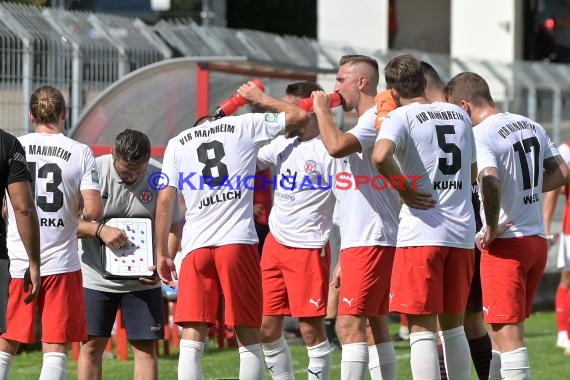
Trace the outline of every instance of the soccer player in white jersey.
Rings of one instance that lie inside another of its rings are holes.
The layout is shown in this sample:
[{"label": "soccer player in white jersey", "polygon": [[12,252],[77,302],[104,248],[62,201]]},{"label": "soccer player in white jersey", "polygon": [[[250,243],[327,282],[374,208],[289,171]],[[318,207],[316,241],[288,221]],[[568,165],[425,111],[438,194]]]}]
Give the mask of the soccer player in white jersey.
[{"label": "soccer player in white jersey", "polygon": [[290,131],[303,127],[309,120],[309,114],[295,105],[271,97],[260,90],[251,81],[238,88],[238,94],[252,104],[276,113],[252,113],[209,121],[184,131],[168,142],[162,169],[170,184],[159,195],[157,209],[156,230],[158,265],[158,273],[164,282],[171,285],[176,272],[172,259],[167,256],[167,238],[171,209],[177,189],[182,192],[187,210],[183,235],[182,252],[187,254],[181,265],[178,285],[179,293],[175,322],[183,327],[178,370],[179,379],[202,379],[201,360],[208,325],[217,322],[216,314],[220,291],[225,298],[225,320],[228,325],[235,326],[240,356],[240,379],[256,380],[264,378],[264,365],[261,356],[260,331],[262,316],[262,292],[257,237],[253,219],[253,185],[259,143],[273,138],[284,131]]},{"label": "soccer player in white jersey", "polygon": [[[295,379],[291,356],[283,334],[283,317],[287,314],[299,319],[300,330],[307,347],[309,359],[308,370],[308,379],[327,379],[331,361],[330,349],[324,327],[324,318],[327,308],[331,254],[328,244],[334,206],[336,201],[333,192],[335,174],[340,171],[340,163],[328,154],[320,137],[316,118],[313,114],[310,121],[294,139],[280,136],[259,150],[257,168],[264,168],[271,164],[276,170],[273,206],[269,218],[270,232],[266,238],[261,261],[263,297],[263,314],[261,337],[266,364],[273,379]],[[322,90],[316,83],[301,82],[288,85],[284,100],[296,104],[300,99],[310,97],[313,90]]]},{"label": "soccer player in white jersey", "polygon": [[[10,271],[13,279],[11,283],[6,333],[0,336],[0,351],[15,356],[20,343],[31,343],[35,341],[35,318],[37,310],[41,319],[42,333],[43,364],[40,378],[53,379],[64,379],[67,375],[67,359],[68,343],[86,340],[85,309],[82,287],[82,277],[77,244],[78,215],[82,214],[83,219],[98,220],[102,213],[102,205],[98,173],[94,157],[89,147],[67,137],[62,133],[66,114],[64,98],[58,90],[48,85],[35,90],[31,97],[29,116],[35,131],[19,138],[26,152],[28,164],[34,182],[33,186],[40,226],[41,267],[42,281],[40,295],[36,301],[26,305],[23,301],[22,282],[28,263],[26,251],[16,228],[13,210],[9,206],[8,239],[8,251],[11,258]],[[8,367],[2,377],[7,376]]]},{"label": "soccer player in white jersey", "polygon": [[[364,379],[368,365],[372,379],[396,379],[396,357],[387,322],[389,288],[397,234],[400,204],[397,192],[389,187],[383,190],[376,190],[369,182],[378,174],[371,161],[371,156],[376,136],[375,124],[376,114],[375,98],[379,80],[378,65],[375,59],[360,55],[341,57],[334,90],[344,98],[343,109],[348,112],[356,109],[359,116],[357,124],[349,131],[345,133],[336,128],[330,112],[328,96],[323,92],[315,92],[313,104],[315,113],[318,119],[322,140],[329,154],[346,162],[346,171],[353,182],[350,188],[338,192],[340,200],[339,217],[340,221],[341,249],[339,261],[340,273],[340,287],[337,323],[337,333],[342,346],[341,379]],[[367,318],[372,332],[367,336],[366,330]],[[339,279],[336,274],[334,280],[338,284]],[[346,188],[345,183],[340,183],[341,188]],[[383,185],[375,182],[376,187]],[[355,181],[360,178],[358,186]]]},{"label": "soccer player in white jersey", "polygon": [[[481,277],[483,296],[483,308],[486,322],[491,325],[491,333],[494,346],[490,378],[517,379],[530,379],[530,367],[528,353],[523,341],[525,319],[529,317],[535,292],[547,260],[547,244],[540,206],[541,193],[552,190],[568,183],[568,168],[541,125],[525,117],[507,112],[501,113],[492,99],[488,85],[482,77],[474,73],[461,73],[450,80],[446,87],[446,96],[448,100],[461,106],[470,116],[473,123],[477,149],[478,179],[482,204],[481,214],[486,231],[482,239]],[[497,230],[499,223],[506,222],[508,218],[513,225],[500,235]]]},{"label": "soccer player in white jersey", "polygon": [[[425,94],[425,79],[420,61],[408,55],[393,58],[385,67],[385,79],[400,107],[388,114],[383,121],[373,153],[373,160],[381,174],[389,178],[400,175],[415,176],[416,182],[407,181],[398,191],[404,203],[400,215],[397,247],[392,276],[390,310],[407,314],[410,328],[411,363],[413,378],[440,378],[436,344],[436,323],[438,319],[442,330],[440,337],[443,344],[447,373],[451,379],[471,379],[469,348],[461,320],[462,313],[465,307],[473,272],[475,223],[471,198],[472,173],[476,170],[475,145],[469,116],[457,106],[440,102],[430,103]],[[418,199],[418,192],[432,194],[433,199]],[[436,207],[431,208],[434,198]]]}]

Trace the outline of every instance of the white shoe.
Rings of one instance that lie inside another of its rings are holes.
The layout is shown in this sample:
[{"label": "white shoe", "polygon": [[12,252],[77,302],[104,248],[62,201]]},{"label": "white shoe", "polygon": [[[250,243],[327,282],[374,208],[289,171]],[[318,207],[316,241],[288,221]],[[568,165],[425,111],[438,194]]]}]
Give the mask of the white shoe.
[{"label": "white shoe", "polygon": [[570,349],[570,341],[568,338],[567,332],[565,331],[560,331],[558,334],[557,342],[556,343],[556,347],[566,349]]}]

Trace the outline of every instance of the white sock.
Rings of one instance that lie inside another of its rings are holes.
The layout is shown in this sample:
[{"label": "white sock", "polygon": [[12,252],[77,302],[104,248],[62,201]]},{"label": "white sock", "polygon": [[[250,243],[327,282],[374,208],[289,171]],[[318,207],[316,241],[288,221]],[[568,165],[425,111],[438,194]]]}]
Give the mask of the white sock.
[{"label": "white sock", "polygon": [[0,379],[4,380],[9,378],[9,374],[12,363],[14,356],[8,353],[4,352],[0,352]]},{"label": "white sock", "polygon": [[500,351],[492,350],[492,356],[490,364],[489,380],[500,380],[502,379],[501,372],[501,355]]},{"label": "white sock", "polygon": [[54,352],[43,353],[43,362],[40,375],[39,380],[67,380],[67,357],[66,353]]},{"label": "white sock", "polygon": [[252,344],[254,345],[243,346],[239,348],[240,365],[239,378],[241,380],[265,380],[265,371],[263,359],[261,353],[262,349],[261,344]]},{"label": "white sock", "polygon": [[287,380],[294,379],[294,374],[291,354],[283,334],[280,338],[272,342],[268,343],[262,345],[266,366],[273,380]]},{"label": "white sock", "polygon": [[369,358],[369,362],[368,366],[370,374],[372,380],[396,380],[397,364],[397,360],[393,342],[388,342],[375,345],[368,346]]},{"label": "white sock", "polygon": [[364,342],[360,343],[342,344],[341,365],[341,379],[348,380],[364,380],[366,373],[366,369],[368,361],[368,348],[367,343]]},{"label": "white sock", "polygon": [[308,347],[307,348],[309,360],[308,369],[308,380],[327,380],[329,375],[329,371],[331,364],[331,352],[328,340],[326,340],[314,346]]},{"label": "white sock", "polygon": [[178,380],[202,380],[203,376],[201,363],[201,359],[204,349],[205,343],[186,339],[181,339],[179,345],[178,375]]},{"label": "white sock", "polygon": [[471,357],[470,350],[463,326],[460,326],[455,328],[443,331],[440,331],[439,335],[443,347],[447,376],[451,379],[462,379],[471,380]]},{"label": "white sock", "polygon": [[525,380],[530,379],[530,366],[527,348],[525,346],[512,351],[501,353],[500,357],[501,359],[501,374],[504,379],[515,380]]},{"label": "white sock", "polygon": [[410,334],[411,359],[410,357],[413,378],[417,379],[421,378],[426,379],[440,379],[440,371],[436,345],[436,338],[435,333],[429,332],[416,332]]}]

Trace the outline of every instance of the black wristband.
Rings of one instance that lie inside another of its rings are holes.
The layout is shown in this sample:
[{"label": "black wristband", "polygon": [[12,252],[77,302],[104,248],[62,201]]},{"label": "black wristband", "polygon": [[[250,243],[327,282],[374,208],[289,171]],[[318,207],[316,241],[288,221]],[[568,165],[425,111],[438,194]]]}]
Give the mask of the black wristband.
[{"label": "black wristband", "polygon": [[98,239],[101,239],[100,234],[104,225],[103,223],[99,223],[99,225],[98,225],[96,230],[95,235]]}]

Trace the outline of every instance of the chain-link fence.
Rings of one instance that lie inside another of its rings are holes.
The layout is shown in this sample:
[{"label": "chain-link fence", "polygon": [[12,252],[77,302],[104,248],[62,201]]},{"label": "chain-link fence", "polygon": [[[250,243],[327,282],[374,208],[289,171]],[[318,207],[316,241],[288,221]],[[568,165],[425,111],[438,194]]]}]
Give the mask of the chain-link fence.
[{"label": "chain-link fence", "polygon": [[[248,61],[300,73],[329,73],[319,76],[319,81],[326,90],[331,90],[334,84],[334,72],[340,57],[346,54],[367,54],[377,58],[381,67],[402,51],[368,51],[351,46],[319,42],[312,39],[289,36],[281,36],[258,31],[199,26],[191,20],[161,21],[151,27],[136,18],[97,13],[67,11],[8,3],[0,3],[0,128],[21,136],[30,129],[27,114],[29,98],[33,89],[44,84],[53,85],[63,92],[69,104],[68,128],[77,121],[82,111],[108,86],[130,72],[155,62],[178,56],[201,57],[246,57]],[[570,138],[570,128],[562,128],[570,119],[570,66],[537,62],[519,62],[508,64],[475,59],[461,60],[444,55],[415,51],[408,52],[432,64],[445,81],[460,71],[472,71],[482,74],[489,82],[495,99],[502,109],[526,115],[545,125],[557,143]]]}]

